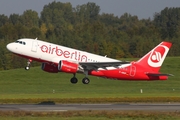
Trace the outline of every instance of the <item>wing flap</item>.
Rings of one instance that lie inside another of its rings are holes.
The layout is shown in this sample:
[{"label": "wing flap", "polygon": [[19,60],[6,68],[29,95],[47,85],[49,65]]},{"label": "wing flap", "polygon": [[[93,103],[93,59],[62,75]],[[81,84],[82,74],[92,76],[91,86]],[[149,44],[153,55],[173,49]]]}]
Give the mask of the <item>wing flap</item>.
[{"label": "wing flap", "polygon": [[106,67],[116,67],[117,69],[117,67],[122,65],[123,64],[129,64],[130,62],[123,61],[120,61],[116,62],[81,62],[78,64],[82,66],[80,67],[83,67],[85,69],[98,70],[96,69],[101,68],[106,69]]}]

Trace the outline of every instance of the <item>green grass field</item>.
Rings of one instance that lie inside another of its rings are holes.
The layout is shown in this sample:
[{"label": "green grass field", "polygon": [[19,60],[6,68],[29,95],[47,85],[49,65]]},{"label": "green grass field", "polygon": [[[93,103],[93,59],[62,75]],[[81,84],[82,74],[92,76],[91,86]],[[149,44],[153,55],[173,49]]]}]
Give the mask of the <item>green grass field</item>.
[{"label": "green grass field", "polygon": [[[129,98],[132,103],[137,98],[148,100],[146,99],[151,98],[155,98],[157,102],[159,97],[163,99],[166,98],[177,97],[179,100],[180,94],[180,57],[168,57],[165,61],[161,69],[161,72],[166,73],[170,73],[174,75],[174,76],[165,81],[144,81],[139,82],[127,81],[118,81],[101,78],[89,76],[91,82],[87,85],[82,84],[81,79],[85,76],[81,74],[77,74],[77,78],[79,78],[79,82],[76,84],[71,84],[69,80],[73,75],[64,73],[53,74],[42,71],[40,67],[32,67],[28,72],[23,69],[19,69],[3,71],[0,71],[0,103],[28,103],[26,102],[34,103],[34,100],[41,101],[58,100],[58,98],[61,102],[64,98],[67,103],[69,99],[75,100],[75,102],[85,102],[81,100],[85,100],[87,102],[92,99],[105,100],[106,103],[107,98],[116,99],[120,100],[124,98]],[[117,111],[117,113],[112,111],[98,111],[103,113],[97,113],[94,111],[86,111],[71,113],[57,113],[58,114],[69,115],[65,116],[57,115],[54,112],[52,115],[48,113],[36,113],[37,115],[30,113],[15,113],[11,112],[4,113],[0,110],[0,119],[5,120],[21,120],[25,119],[29,120],[33,119],[40,120],[52,119],[71,120],[89,120],[93,119],[104,120],[112,119],[131,120],[154,120],[158,119],[167,120],[176,120],[180,119],[179,112],[168,113],[154,112],[156,113],[147,112],[141,113],[137,113],[137,111],[132,112],[125,112]],[[140,93],[140,89],[142,89],[144,93]]]},{"label": "green grass field", "polygon": [[[113,98],[136,97],[180,97],[180,75],[179,77],[180,71],[180,57],[167,57],[161,69],[161,72],[166,73],[170,73],[174,75],[173,77],[169,77],[169,79],[165,81],[139,81],[141,82],[133,81],[122,81],[112,80],[96,77],[89,76],[90,80],[90,84],[86,85],[82,84],[81,79],[85,76],[81,74],[77,74],[77,78],[79,78],[79,82],[76,84],[71,84],[70,81],[72,74],[62,73],[53,74],[42,71],[40,67],[32,67],[28,72],[23,69],[17,69],[4,71],[0,71],[0,99],[16,99],[21,98],[25,99],[32,98]],[[144,93],[140,93],[140,89],[142,89]]]}]

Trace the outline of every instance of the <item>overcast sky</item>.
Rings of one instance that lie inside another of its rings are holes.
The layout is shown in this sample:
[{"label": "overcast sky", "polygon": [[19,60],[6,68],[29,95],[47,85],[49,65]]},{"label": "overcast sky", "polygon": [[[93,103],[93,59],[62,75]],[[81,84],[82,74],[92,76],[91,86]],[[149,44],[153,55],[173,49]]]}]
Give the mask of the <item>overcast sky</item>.
[{"label": "overcast sky", "polygon": [[153,18],[153,16],[155,12],[159,12],[165,8],[166,7],[180,7],[180,0],[0,0],[0,14],[4,14],[8,16],[11,14],[15,13],[17,14],[21,14],[26,10],[32,9],[33,10],[37,11],[39,14],[40,16],[40,12],[43,10],[44,5],[46,5],[51,2],[55,1],[66,2],[70,2],[74,8],[75,7],[78,5],[80,5],[85,4],[89,2],[93,2],[100,6],[101,10],[100,13],[111,13],[115,15],[116,16],[120,16],[124,14],[124,13],[128,13],[132,15],[136,15],[140,19],[144,18],[145,19],[150,18],[148,17]]}]

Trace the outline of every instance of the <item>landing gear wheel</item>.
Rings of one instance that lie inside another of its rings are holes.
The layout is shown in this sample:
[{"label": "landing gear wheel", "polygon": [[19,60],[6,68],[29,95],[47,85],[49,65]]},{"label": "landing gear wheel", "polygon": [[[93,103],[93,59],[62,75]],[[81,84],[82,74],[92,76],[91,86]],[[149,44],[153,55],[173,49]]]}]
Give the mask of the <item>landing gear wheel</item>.
[{"label": "landing gear wheel", "polygon": [[29,70],[30,69],[30,65],[32,61],[30,58],[27,63],[27,67],[26,65],[25,70]]},{"label": "landing gear wheel", "polygon": [[70,80],[72,84],[76,84],[78,81],[79,80],[75,77],[72,77],[74,78],[70,78],[72,79]]},{"label": "landing gear wheel", "polygon": [[27,66],[26,65],[25,70],[29,70],[30,68],[31,67]]},{"label": "landing gear wheel", "polygon": [[82,83],[85,84],[89,84],[90,82],[90,81],[86,76],[84,79],[83,77]]}]

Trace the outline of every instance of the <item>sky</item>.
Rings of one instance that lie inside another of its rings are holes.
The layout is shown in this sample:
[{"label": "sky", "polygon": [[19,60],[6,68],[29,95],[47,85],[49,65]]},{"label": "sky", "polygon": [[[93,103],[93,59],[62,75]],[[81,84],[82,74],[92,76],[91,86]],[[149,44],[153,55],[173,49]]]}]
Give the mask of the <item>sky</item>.
[{"label": "sky", "polygon": [[138,16],[139,19],[146,19],[150,18],[153,19],[153,16],[156,12],[159,13],[166,7],[180,7],[180,0],[0,0],[0,14],[4,14],[8,16],[13,13],[20,14],[20,15],[24,13],[23,12],[30,9],[38,12],[40,16],[40,13],[43,9],[44,5],[48,5],[50,3],[54,1],[58,2],[59,1],[64,3],[69,2],[71,3],[73,7],[77,7],[75,6],[80,5],[85,4],[89,2],[93,2],[97,4],[96,5],[100,6],[101,12],[100,10],[100,14],[105,13],[114,14],[114,15],[119,17],[125,13],[128,13],[134,16],[134,15]]}]

